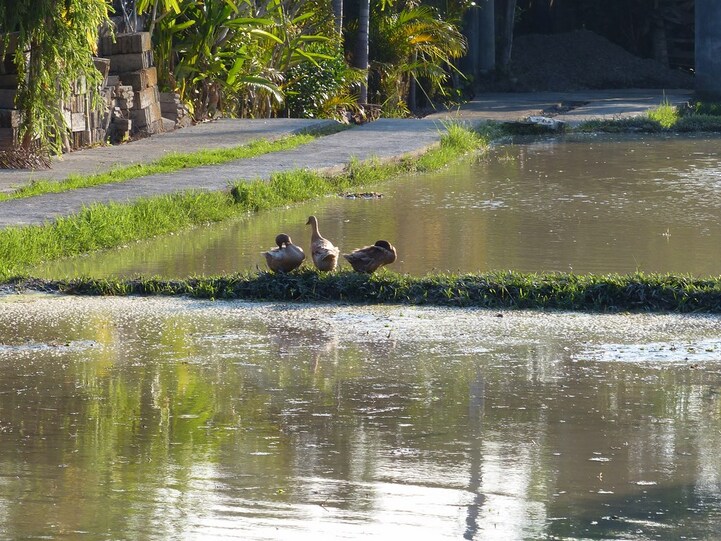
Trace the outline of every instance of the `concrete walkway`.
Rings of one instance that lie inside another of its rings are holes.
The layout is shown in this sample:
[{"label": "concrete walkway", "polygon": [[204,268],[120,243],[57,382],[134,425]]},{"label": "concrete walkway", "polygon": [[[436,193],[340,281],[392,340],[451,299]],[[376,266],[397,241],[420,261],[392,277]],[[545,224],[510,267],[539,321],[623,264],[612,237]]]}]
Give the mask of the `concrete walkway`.
[{"label": "concrete walkway", "polygon": [[[614,90],[564,93],[502,94],[485,94],[455,111],[438,112],[423,119],[383,119],[318,139],[298,148],[216,166],[207,166],[141,178],[121,183],[15,200],[0,202],[0,228],[16,225],[42,224],[61,216],[72,214],[93,203],[127,202],[142,198],[192,189],[207,190],[226,190],[229,184],[240,180],[267,179],[273,173],[303,168],[318,171],[341,170],[352,160],[389,159],[423,152],[440,141],[444,120],[457,119],[473,124],[487,120],[504,121],[521,120],[531,115],[545,114],[572,124],[595,118],[618,118],[641,115],[666,100],[677,105],[690,99],[692,91],[632,90]],[[51,171],[16,171],[0,170],[0,191],[8,191],[37,179],[62,179],[73,173],[87,175],[107,170],[114,165],[151,162],[169,152],[185,152],[208,148],[223,148],[241,145],[261,138],[274,139],[297,132],[321,127],[329,121],[288,119],[256,120],[232,120],[228,119],[198,125],[119,146],[89,149],[69,154],[54,161]],[[559,105],[571,107],[559,113]]]},{"label": "concrete walkway", "polygon": [[90,175],[107,171],[114,166],[123,166],[148,163],[174,152],[190,152],[202,149],[218,149],[236,147],[260,139],[275,140],[289,135],[333,125],[334,121],[326,120],[300,119],[245,120],[223,119],[215,122],[201,123],[191,127],[157,135],[125,144],[85,149],[54,158],[51,170],[12,170],[0,169],[0,192],[6,192],[37,179],[61,180],[72,174]]},{"label": "concrete walkway", "polygon": [[[72,214],[93,203],[127,202],[150,196],[157,196],[187,190],[226,190],[230,183],[240,180],[267,179],[272,173],[301,169],[320,171],[342,170],[353,158],[364,161],[374,158],[384,160],[421,152],[439,143],[444,126],[437,120],[382,119],[371,123],[318,139],[295,149],[214,166],[205,166],[169,173],[143,177],[116,184],[103,185],[66,192],[0,202],[0,228],[16,225],[41,224],[61,216]],[[247,120],[219,122],[218,127]],[[190,149],[206,148],[205,142]],[[192,127],[180,131],[189,131],[192,138]]]},{"label": "concrete walkway", "polygon": [[596,119],[609,120],[639,116],[665,102],[677,105],[683,105],[690,100],[693,94],[692,90],[676,89],[667,90],[641,89],[619,89],[617,90],[597,90],[565,92],[513,93],[496,93],[482,94],[457,110],[435,113],[425,118],[446,118],[451,117],[469,121],[489,120],[510,122],[521,120],[533,115],[549,116],[575,126],[585,121]]}]

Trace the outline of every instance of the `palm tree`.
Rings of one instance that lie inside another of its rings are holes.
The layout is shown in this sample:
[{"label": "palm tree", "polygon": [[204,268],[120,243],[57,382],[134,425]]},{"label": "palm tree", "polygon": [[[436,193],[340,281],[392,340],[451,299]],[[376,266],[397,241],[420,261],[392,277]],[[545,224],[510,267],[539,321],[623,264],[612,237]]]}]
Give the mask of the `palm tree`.
[{"label": "palm tree", "polygon": [[443,92],[443,83],[448,79],[449,71],[454,71],[453,60],[460,58],[466,51],[466,40],[454,24],[441,20],[430,7],[420,6],[395,12],[388,10],[376,14],[371,39],[371,55],[373,59],[371,70],[378,78],[380,91],[385,101],[384,106],[386,111],[395,114],[407,112],[411,87],[416,82],[425,82],[419,87],[429,96],[434,92]]}]

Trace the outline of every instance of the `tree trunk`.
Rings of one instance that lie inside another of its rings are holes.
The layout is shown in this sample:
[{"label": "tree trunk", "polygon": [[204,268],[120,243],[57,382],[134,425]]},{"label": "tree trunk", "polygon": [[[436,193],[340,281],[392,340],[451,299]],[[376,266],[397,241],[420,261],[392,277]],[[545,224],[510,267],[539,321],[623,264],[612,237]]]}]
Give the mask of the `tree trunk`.
[{"label": "tree trunk", "polygon": [[364,81],[361,85],[359,96],[359,104],[368,104],[368,79],[369,57],[369,29],[370,7],[370,0],[360,0],[358,39],[356,46],[356,67],[366,71]]},{"label": "tree trunk", "polygon": [[656,1],[651,17],[652,23],[652,42],[654,59],[661,63],[668,68],[669,65],[669,57],[668,53],[666,28],[663,14],[658,1]]},{"label": "tree trunk", "polygon": [[[417,108],[417,82],[415,76],[411,73],[409,76],[408,100],[407,104],[411,112],[415,112]],[[412,55],[412,63],[415,64],[417,60],[417,51],[414,51]]]},{"label": "tree trunk", "polygon": [[336,33],[340,36],[342,36],[343,30],[343,0],[331,0],[332,4],[332,8],[334,16],[335,28]]},{"label": "tree trunk", "polygon": [[503,12],[503,17],[501,37],[501,45],[499,63],[499,69],[502,74],[509,74],[512,50],[515,16],[516,0],[504,0],[505,4]]},{"label": "tree trunk", "polygon": [[495,70],[496,63],[496,54],[495,17],[494,0],[481,0],[478,4],[479,18],[478,22],[479,28],[479,38],[478,67],[481,74],[487,74]]}]

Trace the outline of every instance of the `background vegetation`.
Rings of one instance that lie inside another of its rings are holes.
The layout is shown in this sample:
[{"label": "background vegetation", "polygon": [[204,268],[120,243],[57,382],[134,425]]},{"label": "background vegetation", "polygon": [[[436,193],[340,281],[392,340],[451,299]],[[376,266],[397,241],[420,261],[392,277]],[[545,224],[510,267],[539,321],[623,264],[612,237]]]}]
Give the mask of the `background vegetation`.
[{"label": "background vegetation", "polygon": [[179,92],[197,121],[222,115],[251,117],[298,116],[366,119],[370,113],[404,117],[441,104],[455,104],[467,97],[478,82],[465,75],[460,62],[470,47],[463,33],[479,7],[492,1],[495,6],[496,70],[486,76],[492,80],[507,78],[515,34],[562,32],[583,28],[591,29],[638,55],[655,58],[663,65],[688,68],[693,65],[693,0],[478,0],[271,0],[0,0],[0,26],[4,47],[20,71],[17,103],[22,111],[21,132],[25,148],[33,143],[58,150],[65,134],[64,120],[57,112],[57,105],[75,84],[97,85],[100,78],[91,61],[98,33],[113,17],[119,31],[148,31],[151,35],[162,89]]}]

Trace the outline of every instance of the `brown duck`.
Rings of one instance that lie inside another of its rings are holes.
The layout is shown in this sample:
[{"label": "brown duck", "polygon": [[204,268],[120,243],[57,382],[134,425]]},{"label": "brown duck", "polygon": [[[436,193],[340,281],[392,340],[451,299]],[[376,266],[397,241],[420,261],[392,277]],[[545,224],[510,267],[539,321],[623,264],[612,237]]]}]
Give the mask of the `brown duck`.
[{"label": "brown duck", "polygon": [[367,246],[363,248],[357,249],[350,253],[342,255],[351,265],[355,271],[365,273],[372,273],[380,267],[394,262],[397,256],[396,249],[387,241],[383,240],[379,240],[372,246]]},{"label": "brown duck", "polygon": [[270,249],[269,251],[263,252],[268,266],[272,271],[285,273],[293,270],[299,267],[305,259],[305,254],[302,248],[293,244],[289,235],[285,234],[278,234],[275,240],[277,247]]},{"label": "brown duck", "polygon": [[321,236],[318,229],[318,222],[316,216],[310,216],[306,224],[312,226],[311,247],[312,260],[317,269],[321,271],[333,271],[337,265],[340,250],[329,241]]}]

